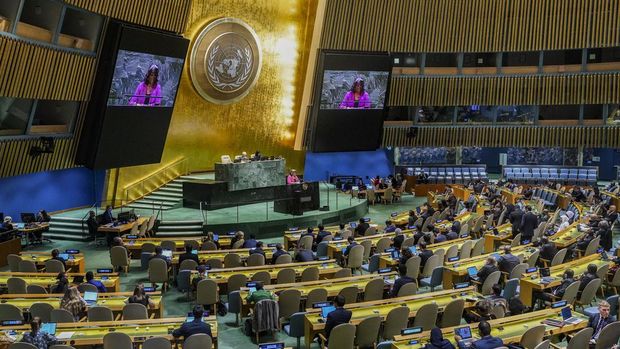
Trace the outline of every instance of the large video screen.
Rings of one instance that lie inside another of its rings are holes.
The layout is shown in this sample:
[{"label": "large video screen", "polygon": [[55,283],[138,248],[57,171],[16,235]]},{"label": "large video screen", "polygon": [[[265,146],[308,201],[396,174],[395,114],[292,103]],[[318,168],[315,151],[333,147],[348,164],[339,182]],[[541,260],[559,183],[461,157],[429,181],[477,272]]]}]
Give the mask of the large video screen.
[{"label": "large video screen", "polygon": [[107,104],[109,106],[137,106],[160,107],[173,107],[184,62],[183,58],[170,57],[126,50],[119,50],[117,55],[113,78]]},{"label": "large video screen", "polygon": [[322,109],[383,109],[388,84],[389,72],[385,71],[361,71],[339,70],[324,70],[320,107]]}]

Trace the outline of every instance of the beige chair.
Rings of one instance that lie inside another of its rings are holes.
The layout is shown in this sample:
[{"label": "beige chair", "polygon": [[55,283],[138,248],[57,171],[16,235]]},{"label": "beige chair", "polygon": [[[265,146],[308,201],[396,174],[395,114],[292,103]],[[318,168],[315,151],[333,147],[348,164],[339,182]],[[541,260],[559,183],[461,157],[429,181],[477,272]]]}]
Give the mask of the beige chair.
[{"label": "beige chair", "polygon": [[607,280],[608,280],[607,275],[609,272],[609,264],[604,264],[598,268],[596,274],[601,281],[601,285],[599,289],[601,293],[601,297],[605,299],[603,287],[603,283]]},{"label": "beige chair", "polygon": [[387,237],[383,237],[377,241],[376,246],[377,253],[383,253],[385,250],[386,249],[390,247],[391,243],[391,239]]},{"label": "beige chair", "polygon": [[397,294],[397,297],[411,296],[416,294],[418,289],[417,284],[418,283],[413,282],[411,282],[401,286]]},{"label": "beige chair", "polygon": [[312,281],[320,280],[319,279],[319,271],[318,267],[308,267],[303,270],[301,276],[301,282]]},{"label": "beige chair", "polygon": [[213,251],[217,250],[217,245],[212,241],[206,241],[202,244],[201,249],[203,251]]},{"label": "beige chair", "polygon": [[373,189],[367,189],[366,191],[368,203],[374,205],[377,200],[377,198],[376,194]]},{"label": "beige chair", "polygon": [[[129,235],[139,235],[139,225],[137,224],[133,224],[129,233]],[[140,235],[140,237],[145,237],[142,235]]]},{"label": "beige chair", "polygon": [[19,272],[19,263],[22,259],[21,256],[14,254],[10,254],[8,255],[7,256],[7,263],[9,266],[9,270],[12,272]]},{"label": "beige chair", "polygon": [[227,292],[229,293],[234,291],[238,291],[241,287],[245,287],[246,284],[248,280],[247,281],[247,276],[244,274],[233,274],[228,278],[227,287],[228,285]]},{"label": "beige chair", "polygon": [[[594,329],[590,327],[586,327],[573,335],[568,344],[565,348],[568,349],[579,349],[588,348],[590,339],[591,339],[594,331]],[[551,346],[554,348],[562,348],[552,343]]]},{"label": "beige chair", "polygon": [[154,253],[156,248],[155,244],[148,242],[142,244],[141,252],[143,252]]},{"label": "beige chair", "polygon": [[601,284],[601,279],[597,279],[591,280],[586,286],[581,293],[581,295],[575,303],[575,309],[579,306],[583,308],[590,305],[594,299],[596,294],[596,291],[600,288]]},{"label": "beige chair", "polygon": [[385,340],[394,340],[394,336],[399,335],[401,330],[407,327],[410,309],[406,306],[398,306],[400,307],[393,308],[388,314],[385,321],[382,337]]},{"label": "beige chair", "polygon": [[196,287],[196,304],[207,306],[211,306],[217,304],[219,301],[219,297],[218,286],[216,282],[212,280],[208,279],[204,279],[199,281]]},{"label": "beige chair", "polygon": [[27,285],[27,293],[30,294],[46,294],[48,293],[46,289],[42,286],[34,284],[30,284],[32,285]]},{"label": "beige chair", "polygon": [[393,190],[391,187],[388,187],[385,191],[383,196],[382,199],[382,203],[386,204],[390,203],[390,204],[392,203],[394,199],[394,195]]},{"label": "beige chair", "polygon": [[131,261],[127,253],[127,249],[122,246],[115,246],[110,249],[110,260],[114,270],[117,270],[122,267],[126,274],[128,271]]},{"label": "beige chair", "polygon": [[222,260],[218,258],[209,258],[205,263],[205,265],[210,267],[212,269],[220,269],[224,267]]},{"label": "beige chair", "polygon": [[515,235],[510,244],[513,248],[517,247],[521,245],[522,235],[521,233],[517,233],[519,234]]},{"label": "beige chair", "polygon": [[413,326],[416,327],[422,327],[424,331],[429,331],[433,328],[436,327],[436,323],[438,315],[438,307],[436,303],[428,303],[421,306],[416,313]]},{"label": "beige chair", "polygon": [[[186,239],[185,244],[189,244],[192,248],[194,250],[200,250],[201,248],[201,247],[200,243],[196,240],[187,240]],[[209,245],[206,243],[212,243],[211,241],[207,241],[206,240],[205,245]],[[216,248],[217,250],[217,245]]]},{"label": "beige chair", "polygon": [[421,258],[418,256],[413,256],[406,261],[407,275],[407,276],[416,280],[418,279],[420,271]]},{"label": "beige chair", "polygon": [[305,307],[308,308],[312,308],[313,303],[323,302],[327,300],[328,294],[326,289],[322,288],[315,288],[317,289],[312,289],[308,294],[306,299],[306,303]]},{"label": "beige chair", "polygon": [[76,349],[72,346],[68,345],[55,344],[57,345],[53,345],[49,346],[49,349]]},{"label": "beige chair", "polygon": [[257,253],[253,253],[255,254],[252,254],[247,258],[246,263],[248,267],[255,266],[261,266],[265,265],[265,257],[261,254]]},{"label": "beige chair", "polygon": [[75,319],[73,315],[68,311],[64,309],[54,309],[51,311],[50,318],[51,322],[60,323],[71,323],[75,322]]},{"label": "beige chair", "polygon": [[129,303],[124,306],[122,312],[122,320],[135,320],[148,319],[149,317],[147,308],[143,304],[135,303]]},{"label": "beige chair", "polygon": [[83,283],[79,285],[78,284],[78,289],[81,293],[88,292],[98,292],[98,291],[97,287],[92,284],[88,283]]},{"label": "beige chair", "polygon": [[527,263],[528,267],[535,267],[539,258],[540,252],[540,250],[537,250],[529,256],[526,263]]},{"label": "beige chair", "polygon": [[519,264],[515,266],[508,276],[507,280],[512,279],[520,279],[521,277],[529,267],[530,266],[526,263],[519,263]]},{"label": "beige chair", "polygon": [[281,255],[276,258],[275,264],[287,264],[292,263],[292,258],[290,254],[284,254],[286,255]]},{"label": "beige chair", "polygon": [[[484,239],[477,239],[473,245],[470,254],[467,258],[475,257],[483,254],[484,252]],[[461,248],[461,256],[466,256],[467,255],[463,253],[463,248]],[[461,257],[461,260],[465,258]],[[466,243],[468,242],[467,240]]]},{"label": "beige chair", "polygon": [[225,255],[224,260],[224,266],[225,268],[229,268],[242,267],[243,265],[240,255],[236,253],[229,253]]},{"label": "beige chair", "polygon": [[279,314],[281,322],[286,322],[292,314],[296,313],[300,310],[301,294],[300,290],[294,289],[288,289],[283,291],[279,294],[278,301]]},{"label": "beige chair", "polygon": [[493,306],[491,310],[491,314],[497,319],[504,318],[506,315],[506,308],[501,304],[497,304]]},{"label": "beige chair", "polygon": [[133,343],[131,337],[125,333],[121,332],[109,332],[104,335],[103,340],[103,349],[133,349]]},{"label": "beige chair", "polygon": [[176,245],[175,241],[169,240],[163,240],[162,242],[161,240],[160,246],[165,250],[176,251]]},{"label": "beige chair", "polygon": [[283,284],[294,283],[296,280],[296,273],[294,269],[290,268],[286,268],[281,270],[280,270],[277,275],[276,282],[278,284]]},{"label": "beige chair", "polygon": [[365,287],[364,292],[364,302],[376,300],[379,300],[383,298],[384,288],[385,284],[383,278],[377,278],[368,282]]},{"label": "beige chair", "polygon": [[376,343],[380,328],[381,324],[381,320],[380,316],[376,315],[364,319],[357,325],[355,337],[355,346],[358,348],[374,348]]},{"label": "beige chair", "polygon": [[168,266],[165,260],[157,258],[150,260],[148,266],[148,271],[149,281],[154,284],[157,283],[162,283],[162,291],[165,291],[167,289],[169,278],[168,270]]},{"label": "beige chair", "polygon": [[154,216],[150,216],[148,222],[146,229],[147,231],[145,232],[149,234],[153,233],[153,231],[156,221],[156,217]]},{"label": "beige chair", "polygon": [[520,344],[523,348],[528,349],[535,349],[537,345],[542,342],[545,335],[545,325],[537,325],[526,330],[521,337]]},{"label": "beige chair", "polygon": [[1,304],[0,305],[0,321],[17,320],[23,321],[24,319],[22,312],[22,310],[14,305],[5,303]]},{"label": "beige chair", "polygon": [[460,235],[464,234],[469,233],[469,224],[467,223],[465,223],[461,225],[461,230],[460,228],[459,235]]},{"label": "beige chair", "polygon": [[348,255],[346,267],[350,268],[353,271],[361,268],[363,261],[364,251],[364,247],[361,245],[357,245],[350,249],[350,250]]},{"label": "beige chair", "polygon": [[460,325],[463,312],[464,308],[464,299],[455,299],[446,305],[443,312],[439,327],[444,328],[458,326]]},{"label": "beige chair", "polygon": [[370,240],[363,240],[360,245],[364,247],[363,257],[363,261],[366,262],[367,262],[370,257],[370,254],[372,250],[372,241]]},{"label": "beige chair", "polygon": [[154,219],[154,216],[151,216],[148,221],[142,224],[138,227],[138,236],[142,237],[146,237],[148,234],[149,229],[149,224],[151,219]]},{"label": "beige chair", "polygon": [[559,250],[553,258],[550,266],[555,266],[563,263],[564,261],[568,250],[566,248],[562,248],[564,249]]},{"label": "beige chair", "polygon": [[415,238],[411,237],[410,238],[406,238],[401,245],[401,248],[408,248],[414,245],[415,243]]},{"label": "beige chair", "polygon": [[574,304],[576,300],[579,290],[580,282],[578,281],[574,281],[576,282],[571,283],[566,289],[564,294],[562,298],[562,300],[566,300],[568,304]]},{"label": "beige chair", "polygon": [[[330,348],[345,349],[354,349],[354,342],[356,331],[356,327],[352,324],[348,323],[346,324],[341,324],[333,328],[328,339]],[[321,340],[321,348],[325,348],[325,337],[320,333]]]},{"label": "beige chair", "polygon": [[242,248],[243,245],[245,241],[244,239],[239,239],[241,240],[237,240],[231,247],[233,249],[238,249]]},{"label": "beige chair", "polygon": [[194,334],[186,339],[183,344],[183,349],[197,349],[212,348],[213,344],[212,343],[212,339],[209,335],[205,334]]},{"label": "beige chair", "polygon": [[172,348],[171,342],[167,338],[161,337],[152,337],[147,339],[146,340],[142,345],[142,349],[168,349]]},{"label": "beige chair", "polygon": [[352,272],[350,268],[342,268],[334,273],[334,278],[343,278],[350,277],[352,276]]},{"label": "beige chair", "polygon": [[27,272],[34,273],[38,272],[38,270],[35,263],[33,261],[29,260],[21,260],[19,263],[19,272]]},{"label": "beige chair", "polygon": [[313,244],[314,239],[313,236],[309,235],[308,235],[301,237],[299,241],[299,245],[298,246],[302,247],[305,249],[311,249]]},{"label": "beige chair", "polygon": [[593,254],[596,253],[600,243],[600,237],[597,237],[590,241],[590,242],[586,248],[585,253],[584,251],[584,256],[588,256]]},{"label": "beige chair", "polygon": [[611,281],[609,282],[605,282],[606,286],[609,288],[613,289],[614,294],[618,294],[618,289],[620,286],[620,269],[618,269],[614,274],[614,275]]},{"label": "beige chair", "polygon": [[338,295],[342,295],[345,299],[345,304],[356,303],[357,301],[358,294],[358,290],[357,286],[349,286],[343,288],[339,291]]},{"label": "beige chair", "polygon": [[186,259],[182,261],[178,268],[178,270],[196,270],[197,266],[198,268],[198,263],[195,262],[197,261],[190,259]]},{"label": "beige chair", "polygon": [[443,259],[440,259],[440,256],[436,255],[432,255],[432,256],[428,258],[426,263],[423,268],[421,277],[424,278],[431,277],[432,273],[433,270],[437,267],[442,265]]},{"label": "beige chair", "polygon": [[44,265],[45,267],[45,272],[54,273],[66,272],[65,271],[65,267],[61,261],[53,259],[48,259],[50,260],[46,260]]},{"label": "beige chair", "polygon": [[601,331],[597,340],[596,344],[595,349],[607,349],[618,343],[618,341],[620,338],[620,321],[616,321],[604,327]]},{"label": "beige chair", "polygon": [[265,270],[254,273],[251,278],[252,281],[258,281],[262,283],[264,285],[270,285],[271,283],[271,276],[269,272]]},{"label": "beige chair", "polygon": [[447,262],[449,258],[457,257],[459,253],[459,246],[457,245],[451,245],[446,251],[444,257],[444,262]]},{"label": "beige chair", "polygon": [[29,311],[32,318],[37,317],[39,317],[43,323],[46,323],[51,321],[51,313],[54,309],[52,305],[47,303],[37,302],[35,303],[34,303],[29,307]]},{"label": "beige chair", "polygon": [[494,271],[487,277],[482,285],[481,292],[484,295],[491,295],[493,292],[492,287],[494,284],[498,284],[501,277],[501,272],[499,271]]},{"label": "beige chair", "polygon": [[89,322],[108,321],[114,321],[113,313],[111,309],[104,306],[95,306],[89,308],[87,312],[87,318]]},{"label": "beige chair", "polygon": [[27,284],[25,280],[21,278],[16,277],[12,277],[7,280],[7,286],[9,295],[10,294],[26,294],[27,292]]}]

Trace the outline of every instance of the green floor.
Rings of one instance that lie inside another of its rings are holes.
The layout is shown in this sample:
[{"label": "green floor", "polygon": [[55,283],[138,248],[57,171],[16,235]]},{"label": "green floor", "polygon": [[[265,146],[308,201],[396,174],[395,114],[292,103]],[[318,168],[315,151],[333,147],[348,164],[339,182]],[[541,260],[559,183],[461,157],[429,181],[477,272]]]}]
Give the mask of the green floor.
[{"label": "green floor", "polygon": [[[94,270],[98,268],[110,267],[109,254],[107,248],[99,247],[86,243],[59,241],[28,249],[34,251],[49,251],[54,248],[63,249],[79,249],[87,255],[86,264],[87,270]],[[234,348],[240,348],[245,345],[256,347],[249,338],[243,335],[241,329],[234,326],[235,317],[232,313],[224,317],[218,317],[219,330],[218,336],[219,348],[223,349]],[[424,198],[415,198],[411,196],[406,196],[398,203],[387,205],[377,204],[369,207],[368,215],[374,221],[382,225],[391,212],[407,210],[421,204]],[[193,303],[178,300],[184,295],[172,288],[164,295],[165,316],[185,315],[191,308]],[[128,276],[121,279],[121,291],[132,291],[136,283],[148,280],[146,272],[139,270],[139,261],[132,261],[133,266]],[[265,337],[261,338],[261,342],[276,341],[283,341],[289,346],[296,347],[296,339],[289,337],[283,332],[276,335],[275,340]],[[264,239],[265,242],[281,242],[282,238]],[[8,271],[7,266],[1,271]],[[343,195],[340,200],[345,200]]]}]

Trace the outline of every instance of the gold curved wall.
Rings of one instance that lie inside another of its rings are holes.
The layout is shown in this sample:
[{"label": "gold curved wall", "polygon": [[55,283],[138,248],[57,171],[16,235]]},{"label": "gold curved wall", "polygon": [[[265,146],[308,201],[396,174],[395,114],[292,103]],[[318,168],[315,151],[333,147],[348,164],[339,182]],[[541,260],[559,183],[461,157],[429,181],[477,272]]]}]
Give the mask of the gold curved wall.
[{"label": "gold curved wall", "polygon": [[[248,23],[256,32],[261,42],[263,55],[262,69],[257,83],[249,94],[240,101],[230,105],[217,105],[203,100],[194,89],[190,80],[187,61],[182,77],[162,159],[160,164],[119,169],[118,188],[120,196],[124,186],[149,174],[182,157],[186,157],[191,171],[211,169],[224,153],[233,156],[243,151],[252,152],[259,150],[266,155],[281,155],[286,157],[288,167],[303,168],[303,152],[294,151],[293,146],[305,69],[311,37],[316,1],[312,0],[239,0],[234,1],[194,0],[190,9],[187,27],[183,35],[193,41],[201,30],[211,21],[224,17],[236,17]],[[114,193],[108,192],[110,199]]]}]

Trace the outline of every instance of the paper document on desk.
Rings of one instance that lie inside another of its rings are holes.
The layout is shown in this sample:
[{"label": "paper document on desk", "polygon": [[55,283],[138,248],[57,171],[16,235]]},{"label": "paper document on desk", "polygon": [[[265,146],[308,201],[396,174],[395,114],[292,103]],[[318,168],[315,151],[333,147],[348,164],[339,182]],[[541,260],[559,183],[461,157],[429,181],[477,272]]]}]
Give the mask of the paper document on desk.
[{"label": "paper document on desk", "polygon": [[58,340],[71,339],[75,333],[74,331],[71,331],[67,332],[62,332],[56,335],[56,337]]}]

